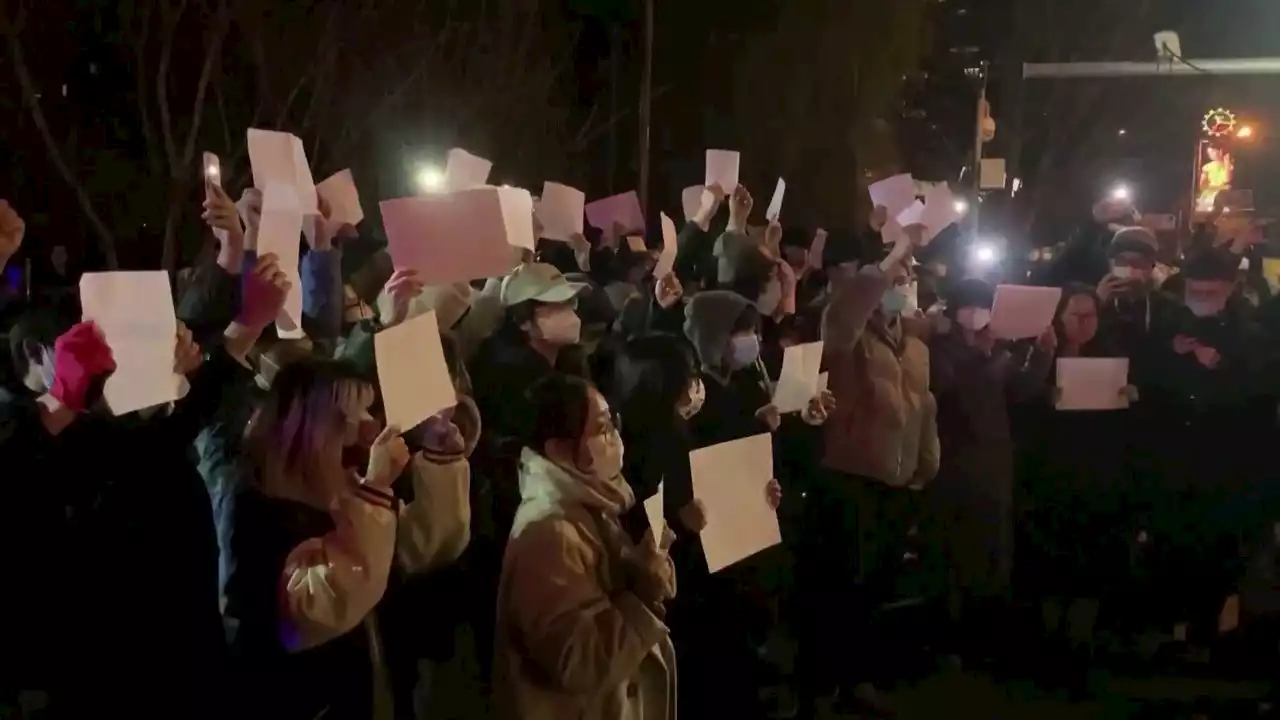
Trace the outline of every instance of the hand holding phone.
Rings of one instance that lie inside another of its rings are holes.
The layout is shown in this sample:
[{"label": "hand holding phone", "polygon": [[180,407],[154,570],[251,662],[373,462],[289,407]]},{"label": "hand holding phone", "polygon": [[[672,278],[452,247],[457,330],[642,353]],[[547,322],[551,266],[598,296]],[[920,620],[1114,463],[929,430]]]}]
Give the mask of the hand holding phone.
[{"label": "hand holding phone", "polygon": [[222,181],[220,164],[220,160],[216,154],[208,152],[204,152],[202,163],[204,180],[222,188]]}]

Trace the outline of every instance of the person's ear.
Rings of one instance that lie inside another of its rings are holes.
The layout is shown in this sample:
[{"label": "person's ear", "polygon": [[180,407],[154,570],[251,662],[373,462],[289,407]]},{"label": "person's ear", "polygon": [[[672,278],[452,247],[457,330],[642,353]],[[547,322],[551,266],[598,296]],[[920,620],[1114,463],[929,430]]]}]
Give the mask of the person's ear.
[{"label": "person's ear", "polygon": [[546,457],[555,461],[572,463],[576,459],[577,451],[577,443],[569,439],[553,439],[547,441],[544,448],[544,452]]}]

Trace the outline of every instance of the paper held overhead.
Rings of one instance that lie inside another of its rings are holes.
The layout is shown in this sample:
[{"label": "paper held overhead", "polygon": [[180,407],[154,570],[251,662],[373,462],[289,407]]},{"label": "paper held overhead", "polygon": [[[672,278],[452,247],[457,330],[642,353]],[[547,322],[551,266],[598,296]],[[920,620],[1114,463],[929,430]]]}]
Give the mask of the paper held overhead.
[{"label": "paper held overhead", "polygon": [[708,193],[703,185],[687,186],[682,192],[681,199],[685,222],[692,221],[704,205],[704,193]]},{"label": "paper held overhead", "polygon": [[920,223],[926,227],[925,242],[931,240],[958,219],[960,215],[956,206],[956,201],[947,183],[941,183],[929,189],[925,196],[924,203],[924,209],[920,217]]},{"label": "paper held overhead", "polygon": [[472,154],[465,150],[458,148],[452,148],[448,154],[443,185],[444,191],[449,193],[469,189],[486,185],[492,168],[492,162],[484,158]]},{"label": "paper held overhead", "polygon": [[990,327],[993,336],[999,339],[1016,340],[1037,337],[1049,327],[1055,315],[1062,292],[1060,287],[997,285],[993,303]]},{"label": "paper held overhead", "polygon": [[316,188],[301,139],[289,133],[251,128],[247,132],[247,142],[254,187],[264,192],[271,183],[279,183],[291,187],[303,213],[313,214],[318,211],[317,205]]},{"label": "paper held overhead", "polygon": [[886,209],[888,217],[896,217],[916,201],[916,183],[910,174],[899,174],[871,184],[868,189],[871,200],[874,206],[880,206]]},{"label": "paper held overhead", "polygon": [[705,186],[710,186],[718,183],[725,192],[731,192],[739,185],[739,172],[740,154],[736,151],[717,149],[707,149],[706,153],[705,168]]},{"label": "paper held overhead", "polygon": [[291,285],[284,307],[276,321],[277,331],[280,337],[294,339],[302,337],[302,312],[303,308],[302,285],[299,274],[300,244],[304,218],[302,205],[293,187],[287,184],[273,182],[264,189],[261,217],[259,221],[258,240],[258,251],[260,255],[272,254],[276,255],[280,271],[285,275]]},{"label": "paper held overhead", "polygon": [[585,212],[588,223],[606,233],[612,233],[615,224],[619,225],[624,233],[643,233],[645,229],[644,215],[640,205],[638,194],[634,190],[593,201],[585,206]]},{"label": "paper held overhead", "polygon": [[807,254],[809,268],[820,270],[824,268],[823,258],[825,253],[825,247],[827,243],[828,234],[825,229],[819,228],[815,233]]},{"label": "paper held overhead", "polygon": [[316,191],[329,207],[329,221],[356,226],[365,218],[358,192],[351,171],[345,168],[331,176],[316,186]]},{"label": "paper held overhead", "polygon": [[397,268],[417,270],[420,281],[428,285],[445,284],[503,276],[519,264],[522,249],[534,250],[532,198],[527,190],[507,187],[479,187],[448,194],[417,196],[383,201],[380,205],[388,241],[388,250]]},{"label": "paper held overhead", "polygon": [[384,403],[387,424],[396,426],[406,431],[415,427],[433,415],[456,404],[456,393],[445,361],[436,313],[432,311],[404,321],[398,325],[383,330],[374,335],[375,355],[379,385]]},{"label": "paper held overhead", "polygon": [[901,239],[906,240],[905,228],[897,219],[890,217],[885,222],[880,231],[882,242],[886,245],[895,245]]},{"label": "paper held overhead", "polygon": [[780,215],[781,210],[786,188],[786,184],[784,178],[778,178],[772,197],[766,211],[765,216],[768,221],[772,223],[777,222]]},{"label": "paper held overhead", "polygon": [[913,225],[918,225],[923,224],[923,220],[925,209],[925,203],[917,200],[900,212],[896,217],[890,216],[891,219],[896,219],[897,224],[904,228]]},{"label": "paper held overhead", "polygon": [[175,401],[185,392],[185,380],[174,372],[177,323],[167,272],[159,271],[85,273],[80,280],[80,298],[84,319],[93,321],[99,328],[112,352],[117,368],[108,378],[103,389],[103,397],[114,415],[120,415]]},{"label": "paper held overhead", "polygon": [[538,219],[542,227],[541,237],[551,240],[569,242],[574,235],[582,235],[584,228],[584,218],[585,196],[583,192],[574,188],[554,182],[545,182],[536,211]]}]

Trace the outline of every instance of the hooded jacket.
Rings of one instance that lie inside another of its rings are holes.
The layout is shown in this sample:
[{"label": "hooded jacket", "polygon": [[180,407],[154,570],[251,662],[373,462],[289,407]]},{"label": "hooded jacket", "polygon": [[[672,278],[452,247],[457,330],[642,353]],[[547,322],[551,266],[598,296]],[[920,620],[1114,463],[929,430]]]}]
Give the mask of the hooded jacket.
[{"label": "hooded jacket", "polygon": [[706,395],[702,410],[689,421],[695,449],[769,432],[770,427],[755,414],[771,402],[771,391],[761,361],[740,370],[730,370],[725,355],[734,324],[751,303],[747,299],[732,291],[705,291],[695,295],[686,304],[685,335],[693,347],[701,365]]}]

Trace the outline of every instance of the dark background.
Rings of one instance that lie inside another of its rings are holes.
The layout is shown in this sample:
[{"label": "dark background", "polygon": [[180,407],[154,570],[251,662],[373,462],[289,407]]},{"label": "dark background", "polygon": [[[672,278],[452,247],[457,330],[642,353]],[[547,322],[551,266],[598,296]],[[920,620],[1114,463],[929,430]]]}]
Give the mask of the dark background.
[{"label": "dark background", "polygon": [[[412,192],[415,169],[459,145],[495,161],[493,180],[537,189],[547,179],[578,185],[592,198],[637,187],[639,106],[644,39],[643,0],[288,0],[5,0],[0,35],[0,190],[28,220],[27,254],[41,264],[53,244],[64,244],[79,267],[100,267],[114,254],[121,268],[187,265],[208,239],[198,223],[201,151],[217,152],[234,195],[248,180],[243,131],[250,125],[288,130],[304,137],[317,181],[343,167],[353,168],[376,233],[375,201]],[[650,213],[678,212],[680,188],[701,181],[705,147],[733,148],[743,152],[743,179],[764,204],[777,175],[789,182],[784,225],[854,228],[866,214],[865,187],[870,181],[904,169],[924,179],[957,181],[971,159],[978,69],[989,62],[988,91],[999,128],[985,155],[1006,158],[1024,188],[1012,199],[995,192],[984,204],[983,228],[1030,247],[1057,241],[1095,196],[1120,179],[1133,184],[1143,209],[1165,213],[1186,199],[1199,117],[1212,106],[1230,106],[1259,129],[1254,148],[1237,151],[1237,166],[1262,201],[1271,197],[1277,101],[1272,78],[1196,78],[1019,82],[1021,61],[1149,60],[1155,30],[1177,29],[1189,58],[1278,53],[1273,29],[1280,9],[1265,0],[1020,0],[700,0],[695,3],[654,0]]]}]

